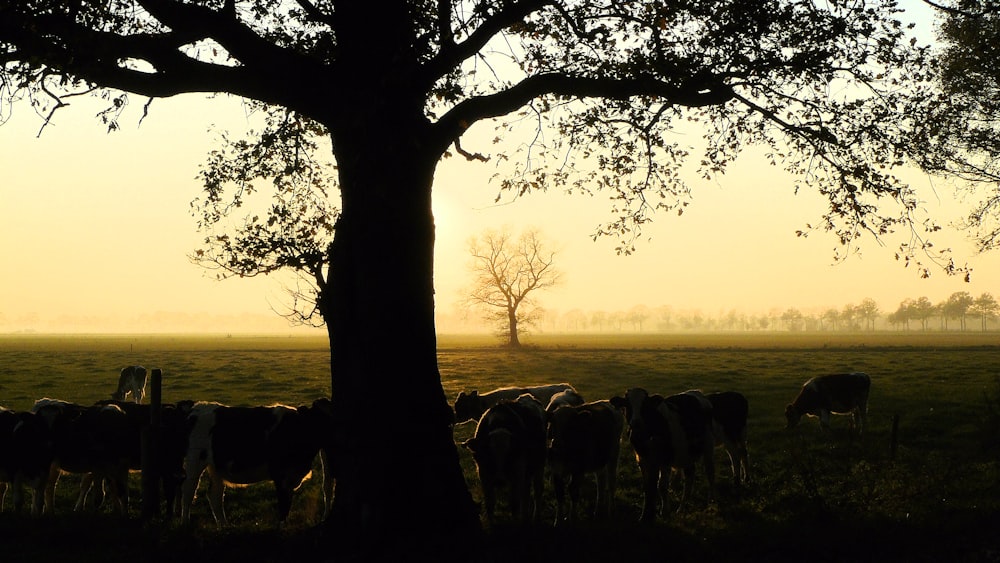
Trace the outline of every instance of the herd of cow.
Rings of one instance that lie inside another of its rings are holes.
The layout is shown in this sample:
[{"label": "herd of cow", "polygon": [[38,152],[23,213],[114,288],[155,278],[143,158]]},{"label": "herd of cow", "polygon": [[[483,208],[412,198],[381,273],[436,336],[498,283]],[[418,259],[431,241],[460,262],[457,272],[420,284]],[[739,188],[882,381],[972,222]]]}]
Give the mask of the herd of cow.
[{"label": "herd of cow", "polygon": [[[703,463],[711,497],[714,486],[714,448],[723,446],[729,457],[735,483],[748,482],[751,478],[747,442],[748,400],[735,390],[707,394],[695,389],[664,397],[637,387],[603,401],[586,402],[570,384],[562,383],[524,388],[507,387],[481,394],[476,391],[460,393],[454,405],[457,423],[478,420],[474,436],[462,444],[471,451],[478,469],[487,520],[495,519],[498,485],[509,487],[512,516],[526,520],[536,519],[541,502],[545,467],[550,471],[557,503],[556,521],[576,517],[582,479],[592,472],[597,478],[596,516],[607,515],[615,498],[620,445],[626,432],[641,473],[643,493],[642,521],[651,521],[666,508],[670,498],[665,494],[673,472],[683,473],[684,487],[678,506],[679,511],[692,490],[697,462]],[[865,373],[845,373],[816,377],[806,382],[785,412],[789,427],[796,425],[803,415],[818,416],[822,427],[828,428],[831,414],[853,414],[856,431],[862,432],[866,421],[870,379]],[[570,499],[568,510],[564,499],[567,481]]]},{"label": "herd of cow", "polygon": [[[147,371],[139,365],[124,368],[112,398],[88,406],[47,398],[38,400],[28,412],[0,408],[0,510],[9,487],[15,511],[24,510],[26,488],[32,492],[31,515],[53,513],[55,486],[62,473],[82,474],[74,511],[108,500],[122,516],[129,513],[128,472],[151,467],[166,506],[165,516],[190,521],[190,509],[203,474],[209,474],[208,499],[216,524],[227,524],[223,501],[225,486],[271,481],[276,488],[279,523],[289,515],[293,491],[307,478],[318,455],[323,469],[324,513],[333,501],[335,448],[327,431],[334,424],[331,403],[327,398],[302,406],[232,407],[213,402],[184,401],[161,405],[156,423],[155,448],[148,447],[153,424],[151,406],[143,403]],[[526,387],[507,387],[484,393],[460,393],[454,404],[456,423],[478,421],[474,436],[461,445],[471,451],[478,470],[487,520],[495,519],[498,488],[510,490],[510,507],[515,517],[531,520],[539,515],[546,466],[550,472],[557,502],[557,521],[577,515],[582,480],[589,474],[597,474],[597,515],[609,514],[615,497],[621,440],[626,433],[642,474],[644,498],[641,520],[652,520],[668,500],[664,492],[673,471],[682,472],[686,481],[678,510],[692,489],[696,464],[702,461],[711,489],[714,483],[714,450],[718,445],[728,452],[736,484],[750,479],[747,439],[748,402],[742,394],[731,391],[706,394],[695,390],[664,397],[635,387],[607,400],[588,402],[568,383]],[[804,415],[818,416],[823,427],[828,426],[831,413],[853,413],[858,432],[864,427],[871,379],[861,372],[821,376],[807,381],[785,412],[791,427]],[[145,439],[147,460],[142,460]]]},{"label": "herd of cow", "polygon": [[[310,405],[295,407],[284,406],[234,407],[212,402],[184,401],[160,405],[156,436],[151,465],[166,508],[167,519],[179,514],[184,521],[190,521],[190,510],[203,472],[209,475],[208,500],[217,524],[227,524],[222,498],[226,485],[244,485],[271,480],[276,488],[279,522],[284,522],[289,514],[293,492],[311,473],[317,454],[323,465],[325,509],[331,504],[333,487],[329,435],[324,429],[332,426],[331,400],[319,398]],[[73,510],[81,510],[107,500],[122,516],[129,513],[128,473],[142,469],[142,442],[153,426],[151,406],[142,403],[147,371],[138,365],[122,369],[118,390],[110,398],[89,406],[47,398],[38,400],[29,411],[14,411],[0,407],[0,509],[9,487],[15,511],[23,510],[26,488],[32,490],[31,515],[48,514],[54,512],[54,490],[62,473],[82,474],[81,487]],[[124,400],[131,394],[135,402]]]}]

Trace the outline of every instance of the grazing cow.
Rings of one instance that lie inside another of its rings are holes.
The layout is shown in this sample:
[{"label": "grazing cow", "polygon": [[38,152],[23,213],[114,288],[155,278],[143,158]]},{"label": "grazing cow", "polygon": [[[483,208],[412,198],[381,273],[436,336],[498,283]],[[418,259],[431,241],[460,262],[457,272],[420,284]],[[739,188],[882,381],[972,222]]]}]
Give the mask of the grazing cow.
[{"label": "grazing cow", "polygon": [[311,474],[313,463],[324,441],[323,434],[330,425],[325,410],[308,406],[292,407],[281,405],[250,407],[232,407],[214,403],[199,402],[194,405],[189,416],[189,444],[185,462],[186,477],[183,485],[182,521],[190,521],[190,510],[201,475],[207,470],[210,478],[209,501],[216,524],[228,525],[223,503],[225,485],[243,486],[267,480],[273,481],[277,495],[277,512],[279,524],[283,524],[289,515],[293,493]]},{"label": "grazing cow", "polygon": [[712,433],[711,403],[691,394],[681,393],[664,398],[659,395],[649,395],[645,389],[631,388],[626,391],[625,396],[612,398],[612,404],[623,409],[629,428],[629,436],[643,478],[644,500],[641,521],[652,521],[656,516],[661,494],[664,507],[668,506],[670,498],[666,495],[672,471],[681,470],[685,478],[684,490],[677,508],[680,512],[693,488],[695,465],[700,458],[703,462],[709,485],[709,499],[714,489],[714,439]]},{"label": "grazing cow", "polygon": [[454,407],[456,418],[456,423],[462,423],[472,420],[479,420],[488,408],[504,400],[515,400],[521,395],[528,393],[538,400],[544,406],[548,404],[554,394],[567,390],[574,390],[571,384],[565,383],[528,387],[509,387],[499,388],[489,392],[481,394],[476,390],[469,392],[460,392],[455,402]]},{"label": "grazing cow", "polygon": [[577,406],[585,404],[584,398],[574,389],[567,389],[552,395],[546,407],[546,411],[550,416],[555,410],[565,406]]},{"label": "grazing cow", "polygon": [[[461,444],[471,451],[476,463],[482,489],[487,519],[492,524],[495,517],[497,487],[507,485],[510,491],[510,505],[513,516],[524,521],[536,519],[539,515],[542,499],[546,450],[546,415],[542,403],[526,392],[515,400],[503,400],[489,407],[479,420],[474,437]],[[534,488],[534,502],[532,507],[531,494]]]},{"label": "grazing cow", "polygon": [[33,412],[15,411],[0,407],[0,510],[2,508],[4,497],[9,483],[15,512],[21,512],[24,502],[24,486],[30,487],[33,496],[31,510],[32,517],[40,515],[43,509],[43,502],[45,489],[53,456],[52,449],[51,436],[46,425]]},{"label": "grazing cow", "polygon": [[122,516],[127,515],[128,497],[127,485],[129,468],[130,451],[134,446],[130,438],[131,433],[125,412],[116,405],[97,405],[89,407],[52,399],[41,399],[34,404],[32,411],[44,421],[52,433],[53,457],[45,490],[45,513],[52,513],[55,487],[61,473],[93,474],[82,485],[74,510],[79,510],[88,506],[89,479],[109,482],[112,501]]},{"label": "grazing cow", "polygon": [[855,372],[835,374],[815,377],[806,382],[793,402],[786,406],[787,428],[795,427],[802,416],[807,415],[819,417],[821,429],[828,430],[831,414],[853,414],[853,421],[859,435],[862,435],[867,422],[867,409],[871,383],[870,378],[866,373]]},{"label": "grazing cow", "polygon": [[[181,401],[175,404],[166,402],[161,406],[155,453],[153,457],[153,470],[162,492],[162,499],[167,508],[166,515],[167,520],[180,513],[180,488],[184,480],[184,459],[187,452],[188,440],[187,417],[194,403],[193,401]],[[129,433],[125,444],[130,471],[142,470],[142,433],[152,429],[151,411],[153,406],[117,400],[101,400],[96,405],[112,404],[122,409],[127,418]],[[80,485],[83,487],[90,486],[93,476],[86,476]]]},{"label": "grazing cow", "polygon": [[740,393],[733,391],[718,392],[705,394],[698,390],[691,390],[686,393],[702,396],[710,402],[712,407],[713,431],[716,447],[723,447],[729,457],[734,480],[737,485],[750,482],[747,428],[749,410],[747,398]]},{"label": "grazing cow", "polygon": [[135,403],[141,403],[145,393],[145,389],[147,378],[147,370],[142,366],[135,365],[123,368],[120,373],[117,390],[111,396],[112,399],[118,401],[124,401],[128,394],[132,394]]},{"label": "grazing cow", "polygon": [[570,501],[568,517],[574,520],[579,502],[581,482],[585,473],[595,473],[597,481],[597,500],[595,504],[596,516],[610,516],[615,496],[620,445],[625,422],[621,411],[605,400],[578,405],[565,405],[549,413],[549,442],[548,457],[557,503],[556,523],[567,517],[564,499],[565,483],[568,477]]}]

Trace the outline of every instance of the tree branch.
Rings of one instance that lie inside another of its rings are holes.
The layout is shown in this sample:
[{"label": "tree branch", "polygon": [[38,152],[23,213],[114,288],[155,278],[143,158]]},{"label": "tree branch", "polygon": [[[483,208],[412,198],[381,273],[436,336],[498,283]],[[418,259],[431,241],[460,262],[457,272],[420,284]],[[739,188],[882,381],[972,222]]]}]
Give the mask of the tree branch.
[{"label": "tree branch", "polygon": [[437,126],[449,141],[455,138],[477,121],[509,114],[536,98],[546,95],[586,98],[625,99],[638,96],[664,97],[666,103],[694,107],[721,104],[735,98],[735,93],[730,86],[715,79],[692,79],[690,83],[680,86],[672,85],[652,77],[627,79],[577,77],[556,73],[546,73],[526,78],[519,83],[501,92],[468,99],[455,106],[440,119]]}]

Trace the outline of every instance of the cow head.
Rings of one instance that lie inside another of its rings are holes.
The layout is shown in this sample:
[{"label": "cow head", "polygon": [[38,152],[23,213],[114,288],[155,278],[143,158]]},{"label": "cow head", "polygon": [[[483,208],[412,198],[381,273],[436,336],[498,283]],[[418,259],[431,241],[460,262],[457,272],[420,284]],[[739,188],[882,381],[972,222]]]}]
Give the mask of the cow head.
[{"label": "cow head", "polygon": [[454,404],[455,420],[458,424],[470,420],[478,419],[482,411],[478,390],[474,390],[468,393],[460,392]]},{"label": "cow head", "polygon": [[785,411],[785,415],[787,422],[786,428],[790,429],[796,426],[801,418],[802,414],[793,404],[787,404]]}]

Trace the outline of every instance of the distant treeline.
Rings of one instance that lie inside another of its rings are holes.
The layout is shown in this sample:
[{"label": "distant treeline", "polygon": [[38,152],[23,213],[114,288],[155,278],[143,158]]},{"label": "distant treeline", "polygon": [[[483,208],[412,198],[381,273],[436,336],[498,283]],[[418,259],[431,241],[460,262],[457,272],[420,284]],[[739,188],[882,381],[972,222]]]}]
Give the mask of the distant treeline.
[{"label": "distant treeline", "polygon": [[[563,312],[552,310],[543,311],[533,329],[545,332],[642,332],[713,331],[840,331],[849,332],[882,330],[901,331],[1000,331],[1000,303],[987,291],[976,297],[963,291],[954,293],[944,300],[934,304],[928,297],[905,298],[892,309],[885,309],[873,299],[865,298],[860,303],[811,312],[798,308],[774,309],[766,313],[751,314],[732,309],[714,316],[698,311],[682,311],[669,306],[652,307],[638,305],[626,310],[610,311],[575,309]],[[490,331],[474,314],[460,311],[452,314],[438,314],[438,331],[464,332]]]}]

